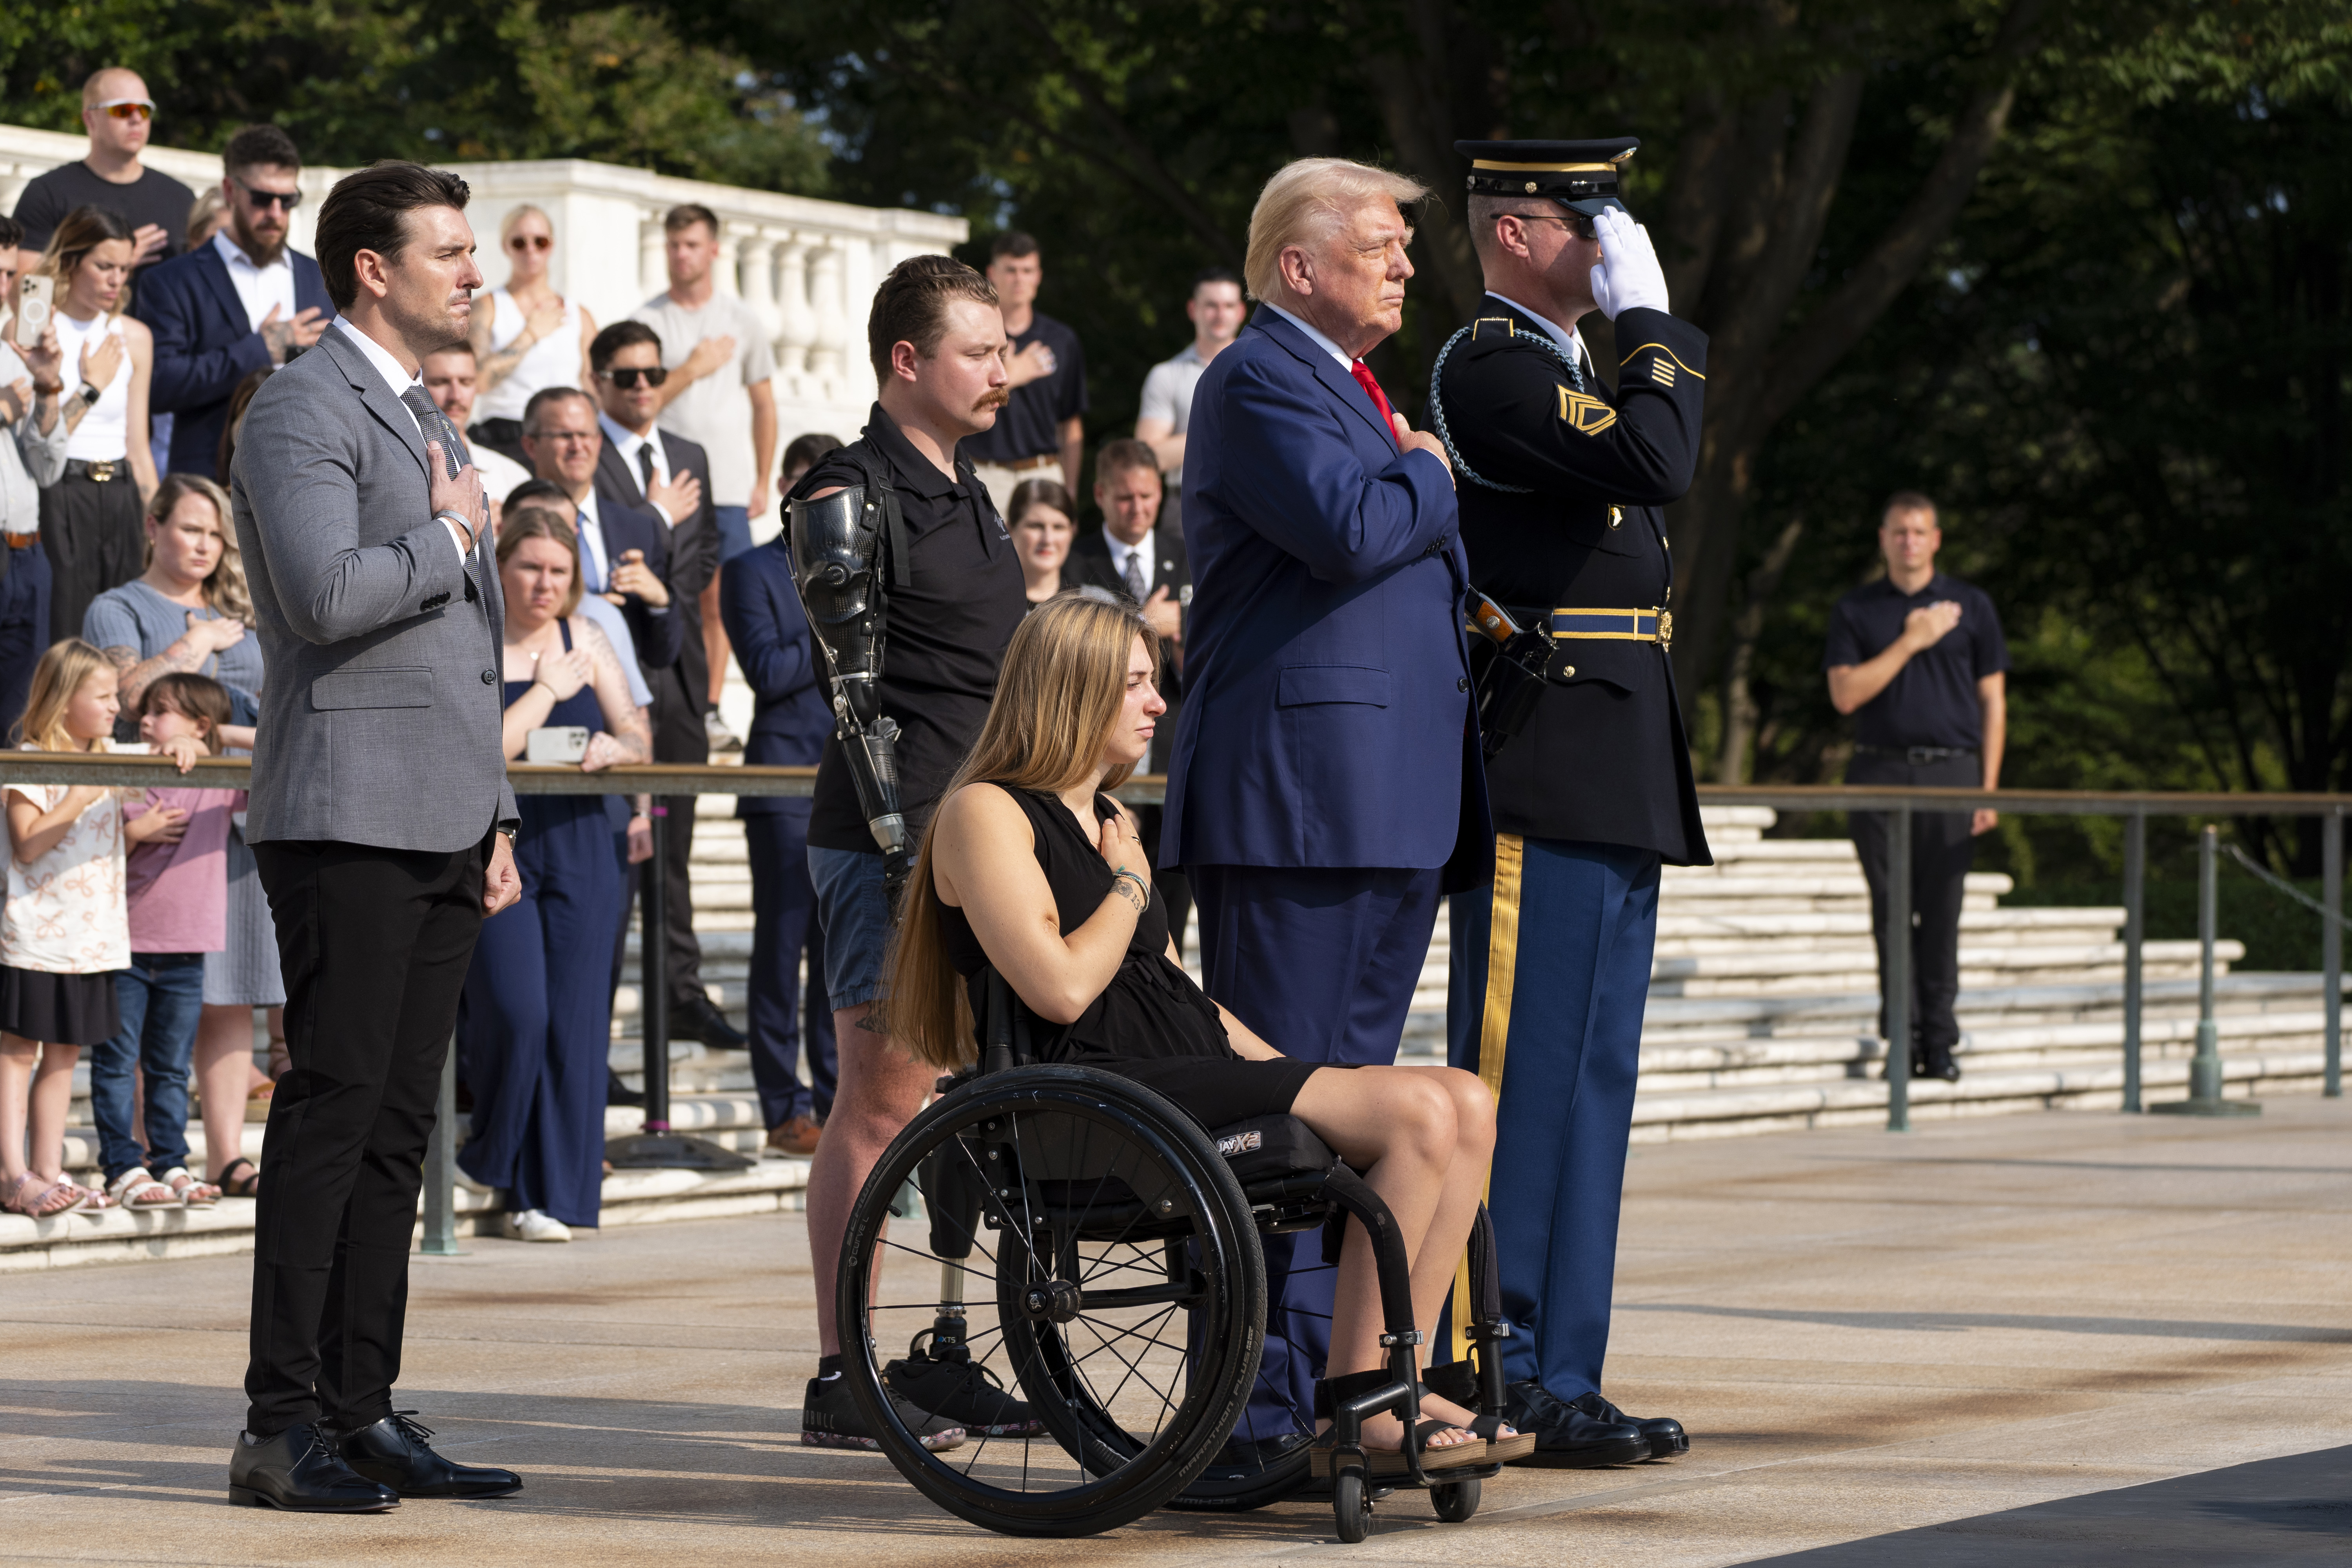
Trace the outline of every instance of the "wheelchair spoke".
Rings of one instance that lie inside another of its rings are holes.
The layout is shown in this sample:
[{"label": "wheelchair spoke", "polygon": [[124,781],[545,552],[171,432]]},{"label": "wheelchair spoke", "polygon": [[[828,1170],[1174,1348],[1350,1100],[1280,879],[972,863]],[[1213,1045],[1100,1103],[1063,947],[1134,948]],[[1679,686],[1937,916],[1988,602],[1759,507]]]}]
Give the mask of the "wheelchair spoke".
[{"label": "wheelchair spoke", "polygon": [[[1108,1352],[1128,1369],[1128,1375],[1122,1378],[1113,1397],[1142,1371],[1137,1363],[1129,1361],[1110,1341],[1105,1339],[1093,1321],[1081,1319],[1098,1341],[1098,1350],[1078,1359],[1080,1363],[1098,1353]],[[1152,1391],[1160,1400],[1162,1407],[1161,1416],[1155,1418],[1152,1431],[1155,1437],[1167,1415],[1173,1414],[1175,1407],[1165,1392],[1153,1387]],[[1148,1343],[1170,1349],[1164,1342],[1151,1337],[1147,1333],[1140,1333]],[[1150,1327],[1170,1315],[1176,1310],[1172,1307],[1155,1317]],[[1123,1331],[1118,1337],[1129,1337],[1139,1331]]]}]

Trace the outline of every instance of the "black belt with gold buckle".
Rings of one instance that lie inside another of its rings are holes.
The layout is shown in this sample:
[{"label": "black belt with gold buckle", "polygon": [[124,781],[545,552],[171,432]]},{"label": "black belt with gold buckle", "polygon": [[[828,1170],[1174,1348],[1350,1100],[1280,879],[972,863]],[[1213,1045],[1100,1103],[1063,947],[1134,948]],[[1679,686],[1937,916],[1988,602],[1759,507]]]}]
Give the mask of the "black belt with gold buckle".
[{"label": "black belt with gold buckle", "polygon": [[68,459],[65,467],[65,477],[85,479],[96,483],[110,483],[127,473],[127,459],[94,460]]}]

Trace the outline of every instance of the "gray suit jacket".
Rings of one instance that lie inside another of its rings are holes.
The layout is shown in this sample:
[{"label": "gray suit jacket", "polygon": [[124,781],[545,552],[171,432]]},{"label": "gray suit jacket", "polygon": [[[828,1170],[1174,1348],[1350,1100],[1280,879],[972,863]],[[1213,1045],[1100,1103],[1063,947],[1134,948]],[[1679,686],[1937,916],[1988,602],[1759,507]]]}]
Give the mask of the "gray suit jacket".
[{"label": "gray suit jacket", "polygon": [[413,416],[340,330],[329,330],[316,347],[266,381],[253,400],[233,459],[232,505],[268,670],[254,760],[248,840],[336,840],[393,849],[453,851],[471,847],[518,816],[502,755],[502,601],[487,530],[471,558],[462,563],[448,526],[432,519],[425,452]]}]

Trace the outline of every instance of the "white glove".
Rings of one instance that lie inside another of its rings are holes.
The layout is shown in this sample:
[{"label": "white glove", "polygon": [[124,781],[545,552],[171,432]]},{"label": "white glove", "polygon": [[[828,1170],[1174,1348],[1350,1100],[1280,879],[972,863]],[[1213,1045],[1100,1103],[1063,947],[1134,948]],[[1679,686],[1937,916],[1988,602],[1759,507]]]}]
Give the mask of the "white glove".
[{"label": "white glove", "polygon": [[1665,310],[1669,308],[1667,285],[1646,230],[1619,208],[1603,210],[1594,220],[1595,235],[1602,246],[1603,260],[1591,269],[1591,294],[1598,310],[1612,322],[1623,310],[1639,307]]}]

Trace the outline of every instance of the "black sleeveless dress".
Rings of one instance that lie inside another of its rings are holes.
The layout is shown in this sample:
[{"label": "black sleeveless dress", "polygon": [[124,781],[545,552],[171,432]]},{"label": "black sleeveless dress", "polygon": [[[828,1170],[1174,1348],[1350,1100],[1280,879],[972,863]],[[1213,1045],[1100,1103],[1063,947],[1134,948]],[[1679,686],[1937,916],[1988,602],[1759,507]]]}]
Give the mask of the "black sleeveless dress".
[{"label": "black sleeveless dress", "polygon": [[[1075,1023],[1037,1043],[1038,1060],[1100,1068],[1133,1079],[1169,1099],[1212,1130],[1256,1115],[1286,1113],[1317,1064],[1287,1058],[1253,1061],[1234,1051],[1215,1005],[1182,969],[1166,956],[1170,937],[1165,906],[1156,887],[1119,967],[1107,988]],[[1094,916],[1112,889],[1115,875],[1061,801],[1053,795],[1001,785],[1030,818],[1036,857],[1047,878],[1064,932],[1075,931]],[[984,984],[979,974],[989,962],[962,910],[939,902],[935,886],[929,894],[940,910],[943,948],[959,973],[967,978],[975,1019],[985,1016]],[[1096,797],[1098,819],[1116,815],[1108,796]]]}]

